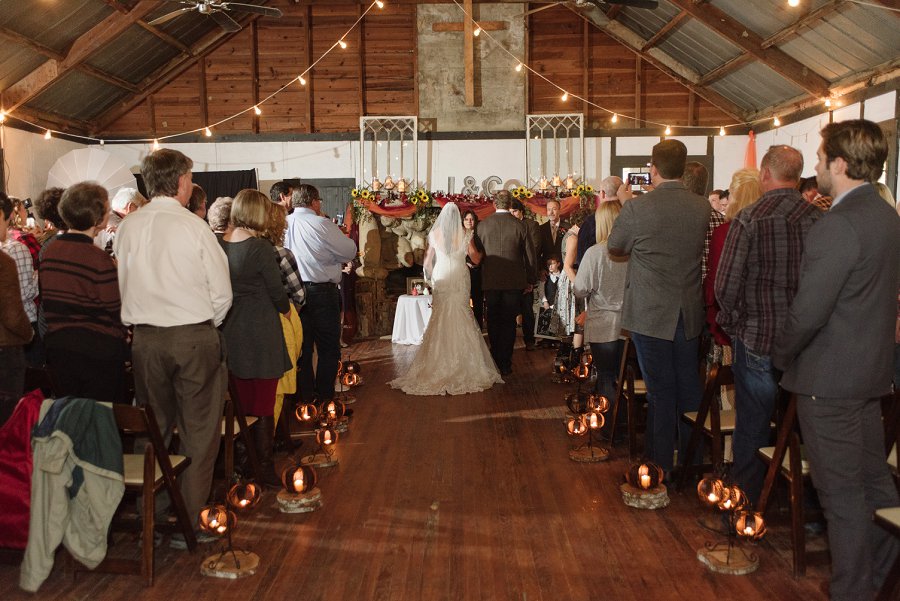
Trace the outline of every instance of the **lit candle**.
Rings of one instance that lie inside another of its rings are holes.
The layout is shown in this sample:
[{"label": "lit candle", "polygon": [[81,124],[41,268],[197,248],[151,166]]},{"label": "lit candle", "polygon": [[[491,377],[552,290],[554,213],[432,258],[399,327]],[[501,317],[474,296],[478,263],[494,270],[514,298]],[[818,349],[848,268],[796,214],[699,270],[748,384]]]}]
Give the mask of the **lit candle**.
[{"label": "lit candle", "polygon": [[710,503],[714,503],[718,502],[718,498],[714,493],[710,493],[708,496],[708,499]]},{"label": "lit candle", "polygon": [[596,429],[598,427],[598,423],[597,414],[593,413],[592,413],[590,417],[590,426],[592,429]]},{"label": "lit candle", "polygon": [[239,501],[239,505],[242,507],[244,507],[248,505],[249,503],[250,502],[246,499],[242,499]]},{"label": "lit candle", "polygon": [[744,534],[748,536],[754,535],[753,534],[753,528],[750,526],[746,526],[744,529]]},{"label": "lit candle", "polygon": [[651,479],[649,475],[645,474],[640,476],[641,483],[641,487],[644,489],[649,489],[651,483]]}]

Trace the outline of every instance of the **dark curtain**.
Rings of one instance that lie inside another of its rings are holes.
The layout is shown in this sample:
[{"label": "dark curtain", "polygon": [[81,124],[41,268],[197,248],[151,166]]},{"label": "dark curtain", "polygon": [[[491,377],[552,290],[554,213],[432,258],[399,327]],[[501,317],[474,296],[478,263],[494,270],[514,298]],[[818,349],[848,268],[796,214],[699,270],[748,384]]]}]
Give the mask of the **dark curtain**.
[{"label": "dark curtain", "polygon": [[[207,206],[220,197],[226,196],[233,198],[240,190],[248,188],[257,189],[257,183],[256,170],[248,170],[209,172],[194,172],[192,176],[193,182],[201,186],[207,195]],[[145,197],[147,195],[142,176],[135,173],[139,190]]]}]

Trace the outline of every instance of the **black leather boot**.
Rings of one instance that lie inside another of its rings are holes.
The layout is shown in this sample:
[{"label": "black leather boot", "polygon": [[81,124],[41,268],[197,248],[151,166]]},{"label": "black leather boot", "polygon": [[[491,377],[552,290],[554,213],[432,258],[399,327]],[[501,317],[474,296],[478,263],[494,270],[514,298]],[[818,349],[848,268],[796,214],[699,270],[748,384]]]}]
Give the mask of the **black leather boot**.
[{"label": "black leather boot", "polygon": [[268,487],[279,488],[282,486],[281,480],[275,470],[273,455],[273,449],[274,421],[273,416],[261,416],[257,420],[250,428],[253,442],[261,467],[261,473],[262,484]]}]

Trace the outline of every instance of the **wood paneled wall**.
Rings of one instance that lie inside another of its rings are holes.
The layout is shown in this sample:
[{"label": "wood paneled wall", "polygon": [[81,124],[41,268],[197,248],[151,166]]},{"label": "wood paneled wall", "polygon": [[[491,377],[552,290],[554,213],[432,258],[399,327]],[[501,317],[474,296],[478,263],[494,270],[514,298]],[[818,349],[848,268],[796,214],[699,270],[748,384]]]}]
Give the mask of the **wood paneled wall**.
[{"label": "wood paneled wall", "polygon": [[[259,102],[303,71],[352,26],[364,8],[355,4],[311,5],[282,4],[285,14],[280,20],[263,19],[247,27],[110,126],[103,134],[161,136],[204,127]],[[261,107],[263,114],[258,117],[251,111],[215,127],[221,133],[322,133],[358,131],[360,115],[417,115],[416,4],[387,3],[383,11],[373,11],[347,37],[348,49],[336,49],[315,66],[303,87],[296,81]],[[674,125],[716,125],[733,120],[708,102],[696,96],[671,77],[639,59],[634,53],[561,6],[530,15],[528,26],[529,64],[560,86],[624,116]],[[610,127],[608,113],[572,99],[563,103],[558,90],[533,75],[529,80],[528,112],[585,112],[589,129]],[[622,118],[618,126],[630,128],[646,125]]]}]

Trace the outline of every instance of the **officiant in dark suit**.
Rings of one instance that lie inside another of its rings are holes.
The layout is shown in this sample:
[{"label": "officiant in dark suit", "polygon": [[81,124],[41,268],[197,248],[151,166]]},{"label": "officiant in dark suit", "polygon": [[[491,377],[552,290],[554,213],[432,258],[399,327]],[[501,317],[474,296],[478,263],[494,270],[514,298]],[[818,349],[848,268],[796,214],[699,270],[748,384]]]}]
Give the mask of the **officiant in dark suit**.
[{"label": "officiant in dark suit", "polygon": [[547,216],[548,220],[539,226],[540,250],[539,265],[543,270],[551,257],[561,258],[562,254],[562,240],[565,232],[560,219],[560,203],[556,200],[549,200],[546,204]]},{"label": "officiant in dark suit", "polygon": [[516,317],[519,313],[523,293],[533,290],[536,279],[535,274],[536,256],[534,244],[529,238],[526,226],[509,212],[512,200],[510,193],[504,190],[497,193],[494,202],[496,212],[478,224],[477,232],[484,246],[485,254],[482,264],[483,288],[487,309],[488,333],[491,354],[503,376],[512,373],[512,353],[515,340]]}]

